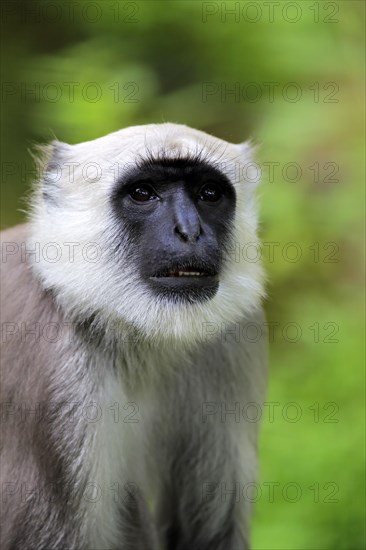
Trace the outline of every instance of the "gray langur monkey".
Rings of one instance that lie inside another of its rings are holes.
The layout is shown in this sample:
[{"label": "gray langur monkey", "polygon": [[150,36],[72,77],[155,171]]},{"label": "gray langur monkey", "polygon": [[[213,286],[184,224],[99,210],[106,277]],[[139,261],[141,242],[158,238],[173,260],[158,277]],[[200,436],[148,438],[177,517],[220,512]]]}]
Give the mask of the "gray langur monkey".
[{"label": "gray langur monkey", "polygon": [[241,550],[249,548],[250,490],[256,478],[258,421],[253,416],[265,399],[266,371],[266,340],[261,302],[264,293],[262,267],[243,253],[246,244],[259,245],[254,179],[246,177],[252,157],[249,144],[234,145],[185,126],[167,123],[126,128],[96,140],[73,145],[55,141],[46,148],[42,174],[32,196],[28,223],[2,232],[2,327],[1,466],[2,550]]}]

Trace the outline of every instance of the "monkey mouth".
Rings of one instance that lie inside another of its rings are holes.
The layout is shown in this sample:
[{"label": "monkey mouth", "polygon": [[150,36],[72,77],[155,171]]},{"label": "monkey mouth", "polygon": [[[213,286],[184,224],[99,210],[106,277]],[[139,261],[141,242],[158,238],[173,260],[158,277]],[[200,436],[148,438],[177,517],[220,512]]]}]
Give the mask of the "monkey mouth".
[{"label": "monkey mouth", "polygon": [[204,271],[188,270],[171,270],[166,273],[167,274],[159,275],[157,276],[160,277],[205,277],[210,276],[208,272]]},{"label": "monkey mouth", "polygon": [[157,279],[164,278],[199,277],[217,277],[217,270],[210,266],[196,263],[198,264],[179,264],[160,269],[152,277]]},{"label": "monkey mouth", "polygon": [[185,302],[194,303],[207,300],[214,297],[218,289],[219,281],[218,270],[212,265],[201,260],[194,262],[182,262],[171,264],[156,271],[149,279],[152,286],[158,294],[176,302],[178,301]]},{"label": "monkey mouth", "polygon": [[169,272],[168,276],[170,277],[174,277],[191,276],[200,276],[200,277],[204,276],[208,276],[209,275],[205,272],[201,272],[185,271],[181,271],[177,272]]}]

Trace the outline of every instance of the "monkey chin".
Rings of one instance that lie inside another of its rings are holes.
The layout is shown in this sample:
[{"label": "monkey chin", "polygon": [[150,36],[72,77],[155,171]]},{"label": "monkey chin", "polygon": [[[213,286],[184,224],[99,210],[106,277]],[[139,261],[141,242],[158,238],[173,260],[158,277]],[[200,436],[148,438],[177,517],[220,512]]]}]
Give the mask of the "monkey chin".
[{"label": "monkey chin", "polygon": [[211,300],[217,293],[219,286],[219,277],[216,275],[179,275],[175,276],[150,277],[149,282],[154,293],[168,301],[175,303],[188,303],[192,304],[204,302]]}]

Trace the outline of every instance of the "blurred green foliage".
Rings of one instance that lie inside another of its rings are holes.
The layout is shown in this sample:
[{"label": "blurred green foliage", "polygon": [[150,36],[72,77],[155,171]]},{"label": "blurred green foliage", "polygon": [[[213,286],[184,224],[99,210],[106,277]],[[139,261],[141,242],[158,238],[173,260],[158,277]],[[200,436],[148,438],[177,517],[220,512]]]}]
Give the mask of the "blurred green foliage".
[{"label": "blurred green foliage", "polygon": [[[27,148],[54,137],[72,143],[89,140],[131,124],[168,121],[184,123],[236,142],[250,138],[259,144],[257,163],[262,176],[261,190],[263,254],[268,273],[267,315],[274,331],[271,346],[271,366],[268,402],[273,403],[273,418],[267,409],[262,411],[261,469],[253,532],[253,548],[260,550],[360,549],[364,547],[365,478],[364,365],[363,223],[364,207],[364,3],[360,1],[237,2],[159,1],[118,2],[118,1],[2,1],[3,66],[1,147],[2,153],[1,220],[2,228],[23,220],[24,197],[34,176]],[[269,486],[274,482],[272,499]]]}]

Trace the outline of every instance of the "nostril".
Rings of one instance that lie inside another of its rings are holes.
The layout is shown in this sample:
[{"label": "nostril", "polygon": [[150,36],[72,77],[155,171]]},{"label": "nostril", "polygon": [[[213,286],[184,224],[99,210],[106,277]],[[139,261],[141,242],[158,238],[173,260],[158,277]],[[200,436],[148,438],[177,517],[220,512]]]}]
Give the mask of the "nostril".
[{"label": "nostril", "polygon": [[185,232],[181,230],[176,226],[175,229],[175,234],[179,236],[182,240],[186,241],[188,240],[188,236]]},{"label": "nostril", "polygon": [[174,230],[175,234],[179,236],[179,238],[185,242],[195,242],[199,239],[201,232],[201,227],[197,228],[197,230],[187,231],[183,229],[178,226],[176,226]]}]

